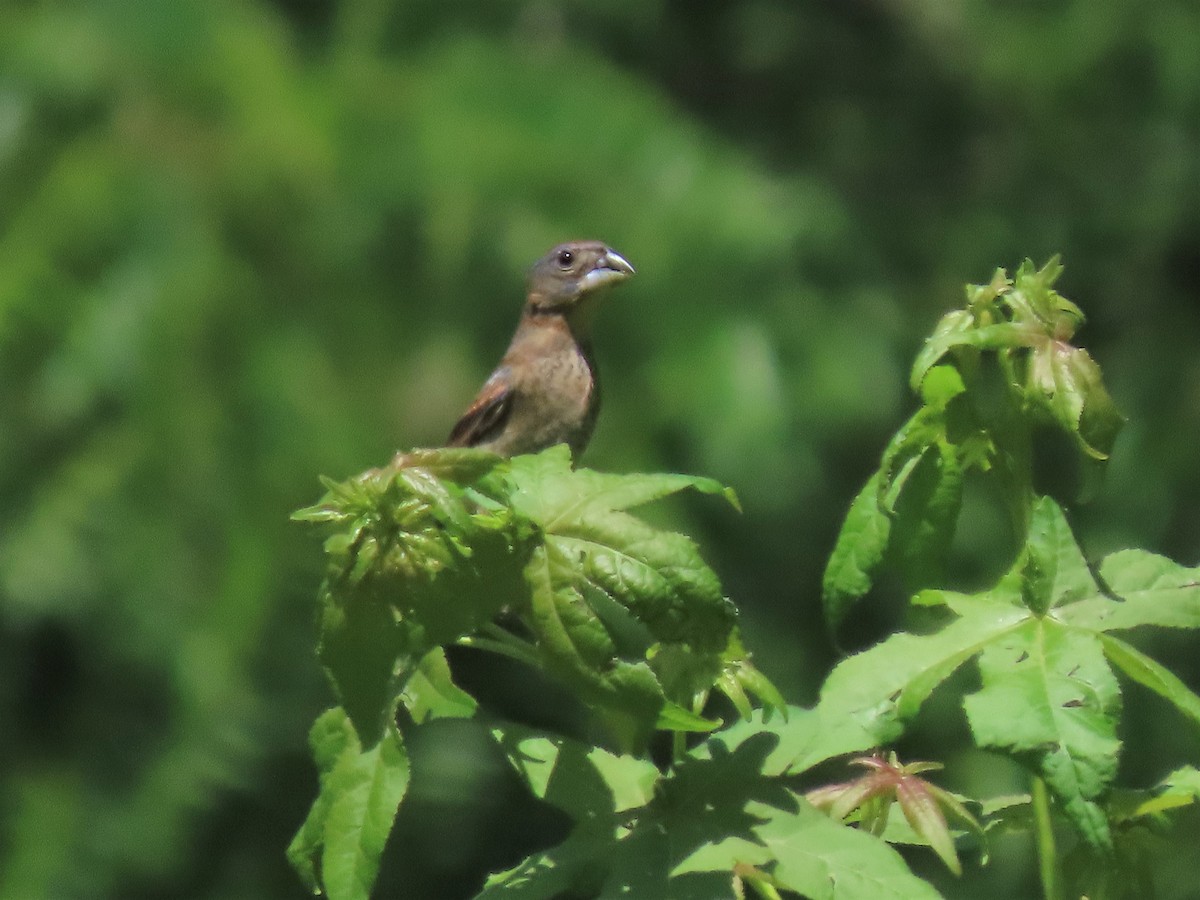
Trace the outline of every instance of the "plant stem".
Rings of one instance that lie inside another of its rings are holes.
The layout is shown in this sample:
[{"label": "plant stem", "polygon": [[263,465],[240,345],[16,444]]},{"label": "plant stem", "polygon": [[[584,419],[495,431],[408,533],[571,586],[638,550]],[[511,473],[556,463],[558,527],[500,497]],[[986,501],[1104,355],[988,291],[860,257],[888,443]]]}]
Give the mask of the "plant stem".
[{"label": "plant stem", "polygon": [[488,650],[525,663],[535,668],[539,667],[540,661],[534,648],[527,642],[515,636],[498,626],[489,623],[483,629],[489,636],[465,636],[457,641],[458,645]]},{"label": "plant stem", "polygon": [[684,732],[674,732],[672,735],[672,766],[676,765],[681,762],[686,752],[686,738]]},{"label": "plant stem", "polygon": [[[687,751],[687,735],[683,732],[673,732],[672,737],[672,765],[679,763],[684,757]],[[706,689],[696,693],[692,700],[691,711],[697,715],[701,715],[704,707],[708,700],[710,691]]]},{"label": "plant stem", "polygon": [[1032,782],[1031,793],[1040,876],[1044,900],[1062,900],[1060,877],[1053,824],[1051,816],[1049,792],[1042,778],[1035,776]]}]

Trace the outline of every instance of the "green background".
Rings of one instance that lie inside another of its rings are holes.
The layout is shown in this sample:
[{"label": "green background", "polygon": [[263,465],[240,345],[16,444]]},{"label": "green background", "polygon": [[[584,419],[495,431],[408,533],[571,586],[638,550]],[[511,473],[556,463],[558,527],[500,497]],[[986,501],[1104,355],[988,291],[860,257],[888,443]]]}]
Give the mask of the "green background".
[{"label": "green background", "polygon": [[[1090,315],[1082,335],[1129,420],[1102,492],[1074,515],[1090,554],[1139,545],[1193,565],[1200,560],[1200,14],[1194,2],[914,0],[582,3],[162,0],[77,3],[0,4],[0,896],[5,897],[302,897],[282,851],[316,791],[304,734],[331,698],[315,660],[314,596],[323,566],[318,536],[286,518],[319,495],[318,473],[343,478],[410,446],[440,442],[508,341],[528,264],[560,239],[597,236],[620,250],[640,272],[606,304],[596,335],[606,403],[586,464],[608,470],[674,470],[715,476],[738,490],[746,514],[697,498],[659,514],[696,535],[742,610],[746,644],[791,701],[809,703],[837,652],[820,621],[820,573],[847,504],[912,405],[906,367],[940,314],[995,268],[1062,252],[1068,269],[1058,286]],[[459,897],[554,824],[506,809],[516,789],[478,732],[448,723],[417,740],[414,785],[382,874],[386,892]],[[1132,685],[1126,690],[1124,784],[1146,786],[1196,754],[1196,733]],[[1019,773],[966,747],[962,708],[950,693],[901,750],[946,759],[949,786],[982,794],[1022,790]],[[1006,565],[1011,539],[988,497],[970,496],[957,541],[956,585],[972,589]],[[992,865],[955,883],[918,854],[911,858],[952,897],[1015,897],[1035,892],[1028,845],[1001,840]],[[899,590],[885,585],[841,637],[858,646],[897,622]],[[1196,687],[1200,660],[1184,638],[1143,641]],[[1165,897],[1200,896],[1184,859],[1160,872]],[[1044,486],[1066,494],[1074,478],[1050,444],[1042,458]]]}]

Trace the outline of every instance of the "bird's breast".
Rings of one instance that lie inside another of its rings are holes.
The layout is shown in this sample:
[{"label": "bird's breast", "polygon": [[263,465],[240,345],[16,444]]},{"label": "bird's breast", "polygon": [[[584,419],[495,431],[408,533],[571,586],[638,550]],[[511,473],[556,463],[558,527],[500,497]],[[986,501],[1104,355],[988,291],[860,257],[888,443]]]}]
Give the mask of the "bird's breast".
[{"label": "bird's breast", "polygon": [[567,443],[576,457],[580,454],[590,438],[598,412],[599,394],[593,366],[586,350],[572,343],[547,353],[537,355],[524,367],[520,381],[517,385],[511,419],[505,432],[514,442],[504,450],[512,454],[531,452],[559,443]]}]

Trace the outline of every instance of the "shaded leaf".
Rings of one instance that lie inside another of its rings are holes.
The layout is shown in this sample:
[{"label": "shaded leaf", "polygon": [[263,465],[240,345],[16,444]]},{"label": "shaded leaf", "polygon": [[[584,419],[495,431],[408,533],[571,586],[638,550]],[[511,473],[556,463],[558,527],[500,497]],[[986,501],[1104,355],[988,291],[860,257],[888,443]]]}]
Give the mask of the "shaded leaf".
[{"label": "shaded leaf", "polygon": [[1106,657],[1134,681],[1155,692],[1171,703],[1194,722],[1200,724],[1200,698],[1177,676],[1167,668],[1124,641],[1107,634],[1101,634],[1099,638]]},{"label": "shaded leaf", "polygon": [[381,598],[362,596],[363,592],[336,594],[326,589],[322,598],[321,639],[318,653],[342,706],[364,742],[374,742],[388,725],[387,717],[397,690],[397,660],[411,652],[425,651],[400,622],[394,610]]},{"label": "shaded leaf", "polygon": [[831,629],[836,629],[855,601],[866,595],[872,586],[875,572],[884,559],[891,531],[891,519],[887,511],[879,504],[880,476],[877,472],[868,481],[855,498],[848,512],[825,570],[823,580],[823,600],[826,619]]},{"label": "shaded leaf", "polygon": [[522,726],[507,724],[492,731],[511,764],[522,777],[533,795],[561,809],[580,822],[591,822],[646,805],[651,801],[661,773],[651,762],[637,757],[615,754],[566,737],[546,735]]},{"label": "shaded leaf", "polygon": [[739,863],[750,863],[767,871],[776,885],[815,900],[919,900],[940,896],[932,886],[914,876],[899,855],[883,841],[864,832],[840,824],[802,801],[792,810],[788,811],[757,802],[746,805],[746,813],[759,821],[751,827],[751,839],[737,839],[710,844],[678,863],[671,874],[719,869],[731,870]]},{"label": "shaded leaf", "polygon": [[962,501],[964,471],[956,446],[940,440],[924,450],[903,486],[894,504],[894,521],[889,552],[895,558],[909,588],[915,590],[941,580]]}]

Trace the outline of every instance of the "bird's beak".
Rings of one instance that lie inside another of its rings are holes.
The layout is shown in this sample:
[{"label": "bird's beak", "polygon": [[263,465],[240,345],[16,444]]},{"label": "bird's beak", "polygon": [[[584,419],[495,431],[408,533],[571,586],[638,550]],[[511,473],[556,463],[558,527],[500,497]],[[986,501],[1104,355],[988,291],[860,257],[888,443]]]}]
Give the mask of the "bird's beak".
[{"label": "bird's beak", "polygon": [[629,262],[613,250],[608,249],[598,262],[594,268],[585,275],[582,280],[582,286],[585,291],[590,291],[602,286],[618,283],[635,274],[635,270]]}]

